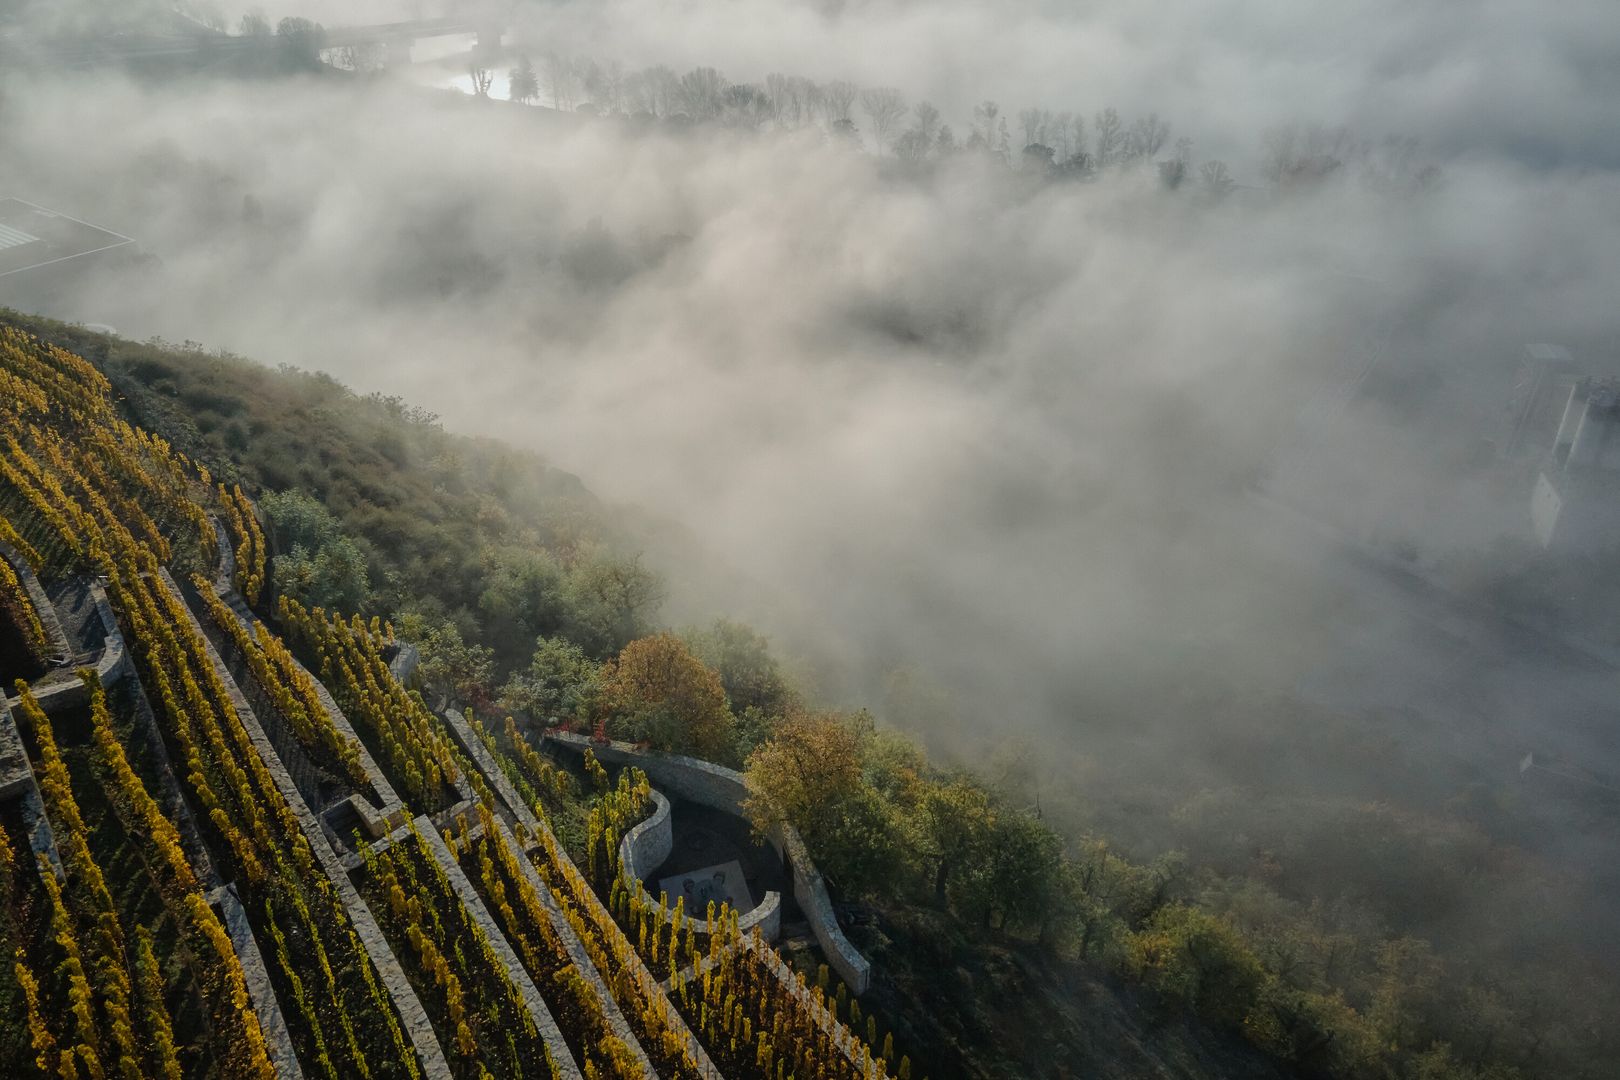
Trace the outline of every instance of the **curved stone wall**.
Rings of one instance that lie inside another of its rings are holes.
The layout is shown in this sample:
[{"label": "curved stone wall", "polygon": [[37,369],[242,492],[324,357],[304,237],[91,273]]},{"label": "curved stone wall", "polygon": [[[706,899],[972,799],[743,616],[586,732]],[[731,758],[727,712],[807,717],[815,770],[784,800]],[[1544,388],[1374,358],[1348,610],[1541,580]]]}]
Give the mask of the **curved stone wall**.
[{"label": "curved stone wall", "polygon": [[[714,763],[677,755],[660,754],[620,742],[600,744],[582,735],[565,732],[547,732],[546,737],[580,755],[588,748],[604,763],[631,765],[641,768],[655,785],[690,801],[742,817],[742,807],[748,793],[742,774]],[[789,825],[780,836],[767,838],[789,862],[794,884],[794,895],[829,963],[857,996],[870,986],[871,963],[849,942],[838,925],[825,882],[796,831]],[[774,921],[779,933],[780,916],[779,899]]]},{"label": "curved stone wall", "polygon": [[[640,892],[644,904],[655,909],[659,902],[644,885],[644,879],[668,858],[673,848],[672,807],[665,795],[653,790],[654,811],[651,815],[628,831],[621,840],[620,853],[626,884]],[[766,941],[774,943],[780,937],[781,895],[774,890],[766,892],[759,904],[739,917],[739,930],[745,934],[757,927]],[[717,928],[697,913],[687,913],[698,933],[713,933]]]},{"label": "curved stone wall", "polygon": [[656,790],[651,793],[654,807],[652,814],[627,832],[621,840],[620,851],[625,872],[638,881],[646,877],[669,857],[673,848],[672,807],[668,799]]}]

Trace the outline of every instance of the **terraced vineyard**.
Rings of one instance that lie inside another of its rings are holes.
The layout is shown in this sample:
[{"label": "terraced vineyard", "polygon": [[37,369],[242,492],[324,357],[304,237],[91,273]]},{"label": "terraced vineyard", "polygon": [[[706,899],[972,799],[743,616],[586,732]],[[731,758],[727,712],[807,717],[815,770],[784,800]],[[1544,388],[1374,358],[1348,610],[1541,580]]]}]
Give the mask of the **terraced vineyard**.
[{"label": "terraced vineyard", "polygon": [[[273,598],[272,554],[250,497],[119,416],[111,386],[91,364],[12,329],[0,329],[0,667],[14,696],[0,704],[0,989],[0,1056],[9,1074],[66,1077],[320,1077],[863,1078],[889,1076],[889,1064],[850,1029],[854,1003],[822,981],[809,987],[729,911],[708,912],[700,933],[688,912],[650,907],[622,878],[619,841],[650,809],[647,778],[630,769],[590,797],[511,723],[488,726],[437,712],[401,679],[392,627]],[[549,826],[554,809],[588,802],[589,864],[582,873]]]}]

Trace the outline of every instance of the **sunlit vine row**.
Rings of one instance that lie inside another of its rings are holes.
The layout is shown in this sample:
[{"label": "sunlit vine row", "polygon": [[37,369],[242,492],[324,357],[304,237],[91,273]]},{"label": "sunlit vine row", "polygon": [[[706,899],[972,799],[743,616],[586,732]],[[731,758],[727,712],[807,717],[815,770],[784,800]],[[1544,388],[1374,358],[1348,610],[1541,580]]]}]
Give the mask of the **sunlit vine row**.
[{"label": "sunlit vine row", "polygon": [[[89,1074],[109,1070],[127,1078],[140,1078],[151,1065],[156,1072],[164,1071],[163,1039],[172,1043],[172,1024],[161,1003],[143,992],[141,1029],[147,1033],[149,1045],[142,1047],[132,1009],[137,1003],[132,961],[123,925],[105,878],[91,851],[88,832],[72,791],[70,776],[56,744],[51,723],[25,684],[19,682],[21,715],[34,735],[41,763],[40,788],[65,869],[65,889],[46,863],[41,876],[52,905],[52,925],[68,986],[69,1012],[73,1019],[74,1054]],[[240,1066],[245,1076],[273,1076],[256,1018],[240,1025]],[[105,723],[105,699],[96,685],[92,697],[92,723]]]},{"label": "sunlit vine row", "polygon": [[228,490],[222,482],[218,487],[218,498],[225,511],[230,533],[236,542],[234,583],[250,605],[256,604],[265,581],[267,560],[265,540],[252,503],[244,494],[239,485]]},{"label": "sunlit vine row", "polygon": [[282,623],[291,639],[318,661],[321,679],[337,699],[351,723],[362,725],[372,733],[381,752],[379,764],[412,804],[426,811],[438,810],[445,804],[447,787],[463,775],[454,746],[418,694],[405,689],[393,675],[381,653],[381,626],[369,627],[357,616],[350,620],[328,616],[321,608],[309,609],[283,595],[278,602]]},{"label": "sunlit vine row", "polygon": [[193,575],[193,584],[212,621],[231,637],[255,679],[280,714],[286,718],[301,746],[337,765],[357,784],[364,785],[370,780],[361,761],[360,750],[354,740],[339,729],[320,700],[311,678],[296,662],[280,641],[258,622],[251,633],[215,593],[209,581],[201,575]]},{"label": "sunlit vine row", "polygon": [[7,612],[23,634],[29,651],[42,660],[50,651],[50,643],[43,624],[19,578],[7,561],[0,557],[0,610]]},{"label": "sunlit vine row", "polygon": [[564,1033],[583,1061],[605,1080],[638,1080],[646,1075],[638,1059],[614,1031],[594,983],[578,969],[547,912],[546,905],[530,877],[523,873],[520,853],[514,852],[497,827],[490,808],[479,806],[479,827],[458,839],[450,836],[451,850],[475,884],[536,984],[543,990]]},{"label": "sunlit vine row", "polygon": [[231,1066],[245,1076],[262,1075],[265,1048],[257,1017],[243,1007],[247,1000],[246,980],[238,958],[215,914],[204,900],[197,877],[183,849],[178,829],[153,799],[131,766],[115,729],[104,691],[93,670],[80,671],[89,691],[92,737],[98,761],[111,780],[107,797],[132,841],[139,842],[166,911],[180,928],[193,953],[194,971],[206,1000],[210,1001],[212,1022],[226,1034],[225,1043],[238,1058]]},{"label": "sunlit vine row", "polygon": [[[539,825],[539,850],[529,862],[584,949],[660,1076],[682,1080],[696,1080],[707,1075],[699,1070],[696,1046],[654,976],[593,892],[546,823],[548,815],[529,780],[572,798],[578,794],[572,777],[535,754],[522,764],[502,747],[483,725],[469,716],[470,724],[498,767],[532,809]],[[530,749],[509,719],[506,727],[514,748]],[[513,866],[509,876],[522,877],[521,871]]]},{"label": "sunlit vine row", "polygon": [[[121,495],[110,502],[73,460],[74,444],[62,443],[11,413],[13,422],[5,434],[0,476],[73,552],[108,577],[108,588],[170,738],[178,745],[184,779],[222,842],[245,893],[266,908],[269,923],[294,928],[304,944],[292,960],[323,1004],[308,1016],[313,1041],[332,1048],[335,1061],[318,1052],[306,1066],[314,1074],[371,1076],[376,1071],[417,1075],[416,1062],[359,941],[328,880],[316,870],[309,845],[294,814],[267,771],[177,594],[159,578],[160,564],[153,545],[137,541],[121,517],[129,516],[144,536],[151,532],[137,502]],[[387,1062],[369,1063],[356,1034],[359,1029],[392,1041]],[[103,482],[117,483],[114,470],[100,471]],[[42,452],[43,463],[21,439]]]},{"label": "sunlit vine row", "polygon": [[0,540],[6,543],[16,550],[36,573],[43,569],[45,563],[41,553],[19,533],[8,518],[0,515]]},{"label": "sunlit vine row", "polygon": [[413,824],[410,835],[379,851],[362,843],[361,850],[374,907],[396,945],[396,953],[410,959],[448,1037],[442,1040],[453,1053],[459,1074],[474,1076],[491,1074],[517,1079],[526,1076],[557,1077],[556,1066],[505,965],[451,886],[443,871]]}]

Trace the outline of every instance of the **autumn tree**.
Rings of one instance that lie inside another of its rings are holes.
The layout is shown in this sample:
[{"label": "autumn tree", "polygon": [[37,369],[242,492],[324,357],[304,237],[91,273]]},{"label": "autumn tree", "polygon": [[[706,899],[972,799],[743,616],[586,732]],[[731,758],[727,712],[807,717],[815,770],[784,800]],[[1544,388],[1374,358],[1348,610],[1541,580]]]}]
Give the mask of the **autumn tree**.
[{"label": "autumn tree", "polygon": [[720,677],[700,661],[675,634],[666,632],[630,642],[610,666],[603,681],[603,703],[613,718],[612,731],[648,741],[658,748],[724,762],[731,757],[731,719]]},{"label": "autumn tree", "polygon": [[1178,904],[1160,908],[1141,931],[1131,937],[1129,949],[1129,969],[1170,1003],[1192,1009],[1208,1019],[1235,1024],[1242,1021],[1254,1005],[1265,974],[1260,964],[1237,930],[1225,919],[1196,908]]},{"label": "autumn tree", "polygon": [[757,831],[768,834],[784,824],[792,824],[808,845],[820,868],[838,883],[856,892],[893,890],[899,857],[896,823],[889,803],[865,781],[862,726],[845,715],[801,712],[786,719],[771,740],[753,750],[744,775],[750,793],[743,808]]},{"label": "autumn tree", "polygon": [[640,556],[620,556],[599,547],[583,553],[570,566],[566,590],[571,609],[570,636],[596,655],[618,650],[646,631],[649,619],[663,601],[665,593],[659,577],[642,563]]},{"label": "autumn tree", "polygon": [[1063,882],[1061,841],[1051,829],[1027,812],[1005,811],[996,815],[982,846],[986,856],[965,867],[959,892],[964,909],[987,927],[996,926],[1004,930],[1041,928]]},{"label": "autumn tree", "polygon": [[494,671],[492,649],[465,641],[459,628],[449,620],[432,620],[418,613],[406,613],[400,617],[398,634],[418,648],[421,657],[417,673],[430,697],[442,709],[453,697],[468,703],[483,704],[490,698]]}]

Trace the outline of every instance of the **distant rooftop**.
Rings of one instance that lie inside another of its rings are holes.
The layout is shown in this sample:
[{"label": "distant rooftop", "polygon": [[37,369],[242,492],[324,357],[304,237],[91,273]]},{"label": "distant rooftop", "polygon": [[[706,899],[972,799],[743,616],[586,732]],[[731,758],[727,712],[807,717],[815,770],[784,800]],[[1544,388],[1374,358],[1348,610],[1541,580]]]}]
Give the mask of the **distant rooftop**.
[{"label": "distant rooftop", "polygon": [[0,279],[84,256],[134,244],[131,238],[16,198],[2,198],[0,202]]}]

